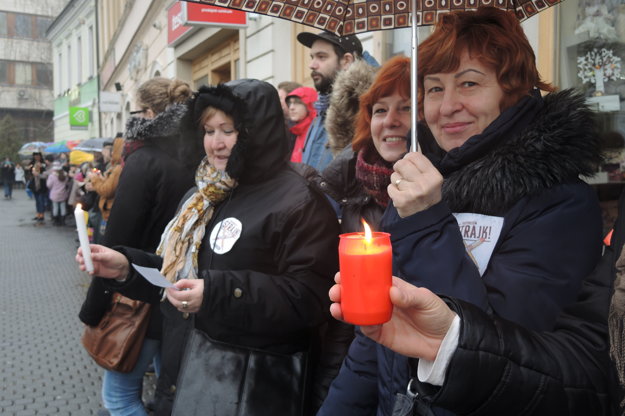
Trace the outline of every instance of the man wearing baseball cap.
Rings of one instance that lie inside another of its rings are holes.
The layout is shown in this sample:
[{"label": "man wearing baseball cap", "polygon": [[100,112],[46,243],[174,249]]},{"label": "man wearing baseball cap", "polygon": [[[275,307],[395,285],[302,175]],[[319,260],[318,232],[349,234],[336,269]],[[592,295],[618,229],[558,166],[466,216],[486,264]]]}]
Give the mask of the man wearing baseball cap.
[{"label": "man wearing baseball cap", "polygon": [[334,81],[339,71],[347,69],[355,60],[362,58],[363,50],[360,40],[354,35],[340,37],[330,32],[323,31],[319,33],[302,32],[298,34],[297,38],[300,43],[309,48],[311,60],[309,66],[314,85],[318,93],[318,100],[315,104],[317,115],[310,127],[306,140],[302,158],[302,162],[312,166],[320,172],[329,164],[333,157],[328,144],[328,139],[324,125],[326,113],[329,103]]}]

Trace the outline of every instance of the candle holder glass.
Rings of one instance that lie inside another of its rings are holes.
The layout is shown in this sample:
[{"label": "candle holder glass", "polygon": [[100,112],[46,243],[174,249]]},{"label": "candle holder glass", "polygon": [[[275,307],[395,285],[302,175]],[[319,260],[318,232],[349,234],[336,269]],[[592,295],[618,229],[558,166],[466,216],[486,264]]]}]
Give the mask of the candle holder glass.
[{"label": "candle holder glass", "polygon": [[339,253],[341,284],[341,307],[344,320],[355,325],[371,325],[382,324],[390,319],[392,312],[389,290],[392,284],[392,251],[389,233],[373,232],[371,239],[367,240],[363,232],[340,234]]}]

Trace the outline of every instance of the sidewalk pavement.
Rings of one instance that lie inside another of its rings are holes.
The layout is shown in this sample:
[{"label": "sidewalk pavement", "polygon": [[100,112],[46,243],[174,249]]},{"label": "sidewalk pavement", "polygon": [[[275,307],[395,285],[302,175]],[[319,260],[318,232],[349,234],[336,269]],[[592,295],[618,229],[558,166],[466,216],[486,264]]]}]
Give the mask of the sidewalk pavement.
[{"label": "sidewalk pavement", "polygon": [[68,217],[68,226],[54,227],[47,212],[45,225],[37,225],[31,220],[35,215],[35,203],[27,197],[23,189],[14,189],[12,200],[0,199],[0,283],[3,289],[0,293],[0,346],[2,353],[0,364],[0,416],[49,415],[96,415],[101,406],[100,390],[103,370],[96,365],[84,350],[80,342],[83,326],[77,316],[91,278],[79,270],[74,260],[77,245],[73,217]]}]

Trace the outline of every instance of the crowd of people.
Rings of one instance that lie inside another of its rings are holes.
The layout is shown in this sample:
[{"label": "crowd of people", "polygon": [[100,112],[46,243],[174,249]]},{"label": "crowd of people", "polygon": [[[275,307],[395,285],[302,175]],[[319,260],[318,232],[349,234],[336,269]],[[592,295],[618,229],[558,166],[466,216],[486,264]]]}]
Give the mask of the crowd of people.
[{"label": "crowd of people", "polygon": [[37,226],[45,224],[46,211],[50,213],[50,219],[55,226],[64,226],[68,215],[79,201],[88,210],[91,199],[87,195],[91,189],[92,178],[95,183],[101,169],[106,169],[110,162],[109,143],[105,143],[103,150],[95,153],[93,162],[84,162],[80,164],[70,164],[68,153],[48,154],[44,155],[41,151],[34,151],[29,158],[14,162],[8,157],[2,162],[0,179],[4,190],[4,197],[7,201],[12,199],[14,189],[24,189],[27,196],[35,202],[35,216],[33,220]]},{"label": "crowd of people", "polygon": [[[339,37],[327,32],[298,34],[298,40],[310,49],[313,88],[286,81],[276,86],[250,78],[192,90],[185,82],[157,77],[142,84],[124,135],[108,145],[106,165],[66,174],[59,162],[47,163],[39,153],[28,166],[39,219],[43,190],[53,202],[53,216],[64,216],[62,199],[88,203],[95,244],[91,244],[93,279],[79,317],[86,325],[97,326],[116,292],[151,305],[149,328],[137,363],[131,372],[104,371],[103,402],[110,415],[294,415],[554,415],[618,415],[625,364],[625,290],[613,290],[613,281],[622,282],[625,214],[619,217],[609,247],[603,247],[602,222],[596,192],[578,177],[592,174],[602,157],[592,113],[578,91],[560,91],[540,78],[532,49],[515,15],[488,6],[472,12],[454,12],[441,17],[432,34],[419,46],[418,109],[411,108],[410,59],[398,55],[379,65],[365,52],[356,36]],[[355,327],[343,321],[337,235],[362,230],[361,220],[391,235],[394,279],[388,295],[394,307],[390,321],[380,325]],[[148,407],[141,400],[142,376],[152,362],[158,375],[155,399]],[[150,283],[132,265],[157,268],[168,283],[165,289]],[[411,117],[418,117],[419,152],[409,151]],[[86,270],[82,249],[75,256],[81,270]],[[66,196],[59,185],[73,179]]]}]

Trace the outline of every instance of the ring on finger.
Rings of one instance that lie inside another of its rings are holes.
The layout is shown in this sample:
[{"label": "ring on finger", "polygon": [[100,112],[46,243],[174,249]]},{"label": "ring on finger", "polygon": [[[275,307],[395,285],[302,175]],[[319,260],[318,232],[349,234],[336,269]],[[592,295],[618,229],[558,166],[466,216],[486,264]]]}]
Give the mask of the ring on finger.
[{"label": "ring on finger", "polygon": [[395,179],[394,183],[397,188],[401,182],[402,182],[403,178],[400,178],[396,180]]}]

